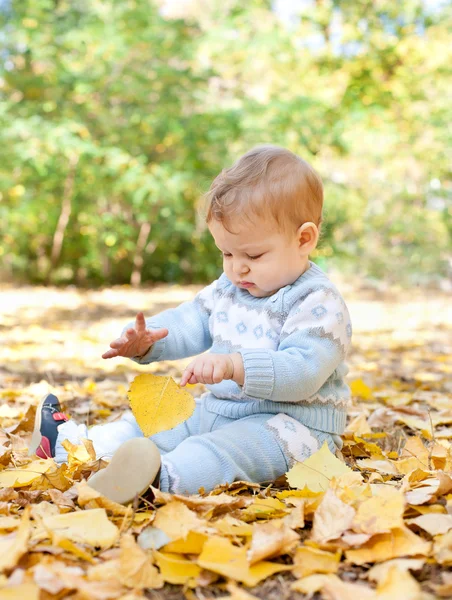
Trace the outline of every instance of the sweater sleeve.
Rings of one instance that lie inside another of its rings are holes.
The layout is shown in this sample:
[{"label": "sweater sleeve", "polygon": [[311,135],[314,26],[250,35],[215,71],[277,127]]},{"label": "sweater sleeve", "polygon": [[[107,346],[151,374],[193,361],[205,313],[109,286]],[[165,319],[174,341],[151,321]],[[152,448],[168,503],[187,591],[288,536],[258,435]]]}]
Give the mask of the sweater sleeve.
[{"label": "sweater sleeve", "polygon": [[245,377],[242,393],[247,396],[279,402],[297,402],[307,399],[317,392],[343,361],[350,344],[351,336],[351,326],[349,314],[345,304],[339,294],[334,289],[322,288],[310,292],[305,298],[291,309],[281,331],[278,350],[264,349],[243,349],[239,351],[243,357]]},{"label": "sweater sleeve", "polygon": [[[142,357],[131,359],[140,364],[146,364],[157,361],[178,359],[197,355],[207,350],[213,344],[209,328],[209,320],[213,307],[215,294],[219,280],[216,280],[197,294],[193,301],[186,302],[173,309],[166,310],[153,317],[146,319],[146,325],[150,329],[168,328],[168,336],[153,344],[149,352]],[[127,325],[124,331],[129,327],[133,327],[133,323]]]}]

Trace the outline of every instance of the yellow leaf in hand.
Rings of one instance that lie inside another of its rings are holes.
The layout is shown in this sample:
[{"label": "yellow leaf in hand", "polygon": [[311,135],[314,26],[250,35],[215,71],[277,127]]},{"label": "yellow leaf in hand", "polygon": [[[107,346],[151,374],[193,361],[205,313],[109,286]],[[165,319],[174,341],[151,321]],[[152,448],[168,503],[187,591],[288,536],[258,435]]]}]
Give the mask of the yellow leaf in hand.
[{"label": "yellow leaf in hand", "polygon": [[326,442],[325,442],[321,448],[311,456],[303,462],[295,464],[286,475],[289,486],[303,490],[306,486],[311,492],[318,492],[325,491],[329,486],[330,480],[334,477],[338,477],[351,471],[349,467],[331,453]]},{"label": "yellow leaf in hand", "polygon": [[162,431],[172,429],[189,418],[195,409],[195,402],[193,397],[186,391],[180,388],[171,377],[164,377],[151,374],[141,374],[134,378],[128,393],[131,409],[144,435],[148,437]]}]

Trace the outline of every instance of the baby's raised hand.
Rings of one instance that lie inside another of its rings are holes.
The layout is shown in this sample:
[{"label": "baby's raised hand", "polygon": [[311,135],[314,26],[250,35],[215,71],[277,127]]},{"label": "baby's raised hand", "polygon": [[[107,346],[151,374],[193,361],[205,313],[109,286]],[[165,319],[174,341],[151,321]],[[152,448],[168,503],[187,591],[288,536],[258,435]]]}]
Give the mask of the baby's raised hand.
[{"label": "baby's raised hand", "polygon": [[156,341],[162,339],[168,335],[168,330],[163,328],[162,329],[150,330],[146,328],[146,324],[144,316],[142,312],[137,314],[134,328],[130,328],[125,331],[123,336],[111,342],[110,349],[101,356],[105,359],[121,356],[131,358],[144,356]]}]

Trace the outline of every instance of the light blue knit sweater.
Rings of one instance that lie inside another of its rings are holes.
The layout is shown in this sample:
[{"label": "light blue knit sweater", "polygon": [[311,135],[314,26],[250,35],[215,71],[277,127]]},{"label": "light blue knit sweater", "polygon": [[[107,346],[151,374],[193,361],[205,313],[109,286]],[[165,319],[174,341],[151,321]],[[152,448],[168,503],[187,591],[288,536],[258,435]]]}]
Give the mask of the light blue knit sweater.
[{"label": "light blue knit sweater", "polygon": [[350,344],[352,332],[349,314],[344,301],[334,285],[320,268],[311,261],[310,268],[293,283],[282,288],[270,297],[255,298],[246,290],[238,288],[224,275],[197,294],[193,301],[185,302],[176,308],[167,310],[147,320],[149,329],[165,327],[169,330],[168,336],[154,344],[149,353],[136,361],[143,364],[156,361],[177,359],[196,355],[208,350],[213,353],[229,353],[238,352],[243,356],[245,376],[244,386],[240,386],[230,379],[208,386],[210,393],[202,397],[207,409],[212,412],[234,418],[240,418],[257,413],[286,413],[311,428],[340,435],[345,430],[346,410],[351,391],[343,380],[348,371],[344,361]]}]

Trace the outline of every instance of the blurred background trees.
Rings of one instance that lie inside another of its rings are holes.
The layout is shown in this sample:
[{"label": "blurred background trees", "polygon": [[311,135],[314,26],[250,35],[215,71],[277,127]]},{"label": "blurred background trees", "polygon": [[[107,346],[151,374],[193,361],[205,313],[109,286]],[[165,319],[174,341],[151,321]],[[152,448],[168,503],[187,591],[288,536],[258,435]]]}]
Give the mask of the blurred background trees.
[{"label": "blurred background trees", "polygon": [[0,271],[2,278],[20,281],[89,285],[155,281],[202,282],[218,274],[219,258],[196,209],[213,176],[255,144],[272,143],[286,146],[312,163],[324,179],[326,191],[325,222],[322,242],[314,258],[323,268],[338,268],[349,274],[412,283],[431,283],[450,275],[452,267],[451,92],[452,48],[451,3],[438,0],[291,0],[242,2],[235,0],[0,0]]}]

